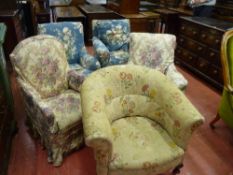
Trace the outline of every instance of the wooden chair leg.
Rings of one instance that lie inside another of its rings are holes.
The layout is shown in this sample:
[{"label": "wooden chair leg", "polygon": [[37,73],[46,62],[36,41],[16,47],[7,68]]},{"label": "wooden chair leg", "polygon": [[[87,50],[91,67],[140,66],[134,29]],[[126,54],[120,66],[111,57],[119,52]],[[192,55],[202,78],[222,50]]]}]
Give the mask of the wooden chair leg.
[{"label": "wooden chair leg", "polygon": [[183,166],[183,164],[180,164],[176,167],[175,168],[172,172],[172,175],[175,175],[180,173],[180,170]]},{"label": "wooden chair leg", "polygon": [[209,125],[211,128],[212,129],[216,128],[215,127],[214,124],[221,119],[220,118],[219,114],[218,113],[215,118],[211,121]]}]

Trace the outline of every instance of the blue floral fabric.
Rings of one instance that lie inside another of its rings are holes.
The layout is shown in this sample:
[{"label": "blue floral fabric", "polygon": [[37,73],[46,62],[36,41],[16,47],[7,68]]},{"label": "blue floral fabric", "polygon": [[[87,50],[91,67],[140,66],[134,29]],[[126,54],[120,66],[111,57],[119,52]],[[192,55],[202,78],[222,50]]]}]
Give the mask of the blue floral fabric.
[{"label": "blue floral fabric", "polygon": [[130,27],[129,20],[127,19],[120,19],[116,20],[94,20],[92,21],[93,29],[93,47],[96,55],[101,64],[102,67],[110,65],[121,64],[128,62],[129,56],[129,41]]},{"label": "blue floral fabric", "polygon": [[78,22],[61,22],[57,23],[49,23],[39,24],[38,27],[38,33],[41,34],[47,34],[52,35],[58,38],[64,44],[66,51],[66,52],[68,59],[69,64],[80,64],[82,67],[93,70],[100,68],[100,64],[98,60],[94,57],[89,55],[86,50],[84,43],[84,39],[83,28],[82,23]]}]

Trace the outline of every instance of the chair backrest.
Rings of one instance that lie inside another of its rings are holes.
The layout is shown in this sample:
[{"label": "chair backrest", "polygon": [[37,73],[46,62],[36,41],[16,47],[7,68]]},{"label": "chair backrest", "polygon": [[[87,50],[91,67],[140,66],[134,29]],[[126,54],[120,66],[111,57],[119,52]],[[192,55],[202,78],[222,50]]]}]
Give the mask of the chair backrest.
[{"label": "chair backrest", "polygon": [[42,98],[50,97],[56,95],[68,87],[67,77],[68,65],[66,58],[65,50],[63,44],[54,37],[47,35],[38,35],[26,39],[20,42],[13,51],[10,56],[12,64],[16,72],[21,79],[27,82],[39,92]]},{"label": "chair backrest", "polygon": [[128,19],[117,19],[113,20],[93,20],[92,23],[93,36],[97,37],[98,38],[108,47],[109,51],[113,51],[120,50],[128,51],[129,45],[129,44],[130,24]]},{"label": "chair backrest", "polygon": [[143,65],[148,67],[155,68],[165,74],[166,70],[170,64],[174,63],[174,53],[176,45],[176,39],[175,35],[169,34],[164,34],[144,33],[131,33],[130,36],[130,53],[129,62],[132,62],[137,65]]},{"label": "chair backrest", "polygon": [[65,46],[67,57],[69,64],[79,63],[80,65],[80,59],[82,52],[80,51],[84,50],[86,51],[84,43],[84,41],[83,26],[81,22],[59,22],[57,23],[49,23],[39,24],[38,27],[38,33],[41,34],[46,34],[54,36],[60,40]]},{"label": "chair backrest", "polygon": [[231,31],[226,32],[223,37],[221,45],[221,60],[223,69],[224,85],[227,88],[229,88],[229,86],[233,87],[233,30],[229,30]]}]

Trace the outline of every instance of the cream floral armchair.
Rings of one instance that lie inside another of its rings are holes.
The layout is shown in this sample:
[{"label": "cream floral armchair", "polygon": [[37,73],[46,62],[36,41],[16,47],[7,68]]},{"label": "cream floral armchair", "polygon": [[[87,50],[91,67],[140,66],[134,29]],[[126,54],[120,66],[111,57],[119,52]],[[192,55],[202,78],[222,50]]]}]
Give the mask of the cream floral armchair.
[{"label": "cream floral armchair", "polygon": [[46,35],[38,35],[24,40],[19,43],[10,55],[12,64],[17,75],[17,79],[20,86],[28,120],[30,122],[32,129],[41,139],[42,144],[47,149],[48,155],[48,161],[57,166],[61,165],[63,159],[63,155],[79,148],[83,143],[81,115],[81,102],[79,93],[69,88],[68,79],[68,65],[64,46],[57,39],[52,36]]},{"label": "cream floral armchair", "polygon": [[188,83],[187,81],[182,74],[178,72],[174,64],[174,53],[176,45],[176,39],[175,35],[167,34],[163,34],[141,33],[131,33],[130,36],[130,52],[129,63],[139,65],[143,65],[152,68],[154,68],[165,74],[170,80],[176,84],[179,89],[183,90],[187,87]]},{"label": "cream floral armchair", "polygon": [[94,149],[97,169],[97,175],[152,175],[163,173],[172,170],[175,175],[182,164],[182,163],[189,139],[196,128],[203,123],[203,117],[193,106],[180,90],[165,76],[157,70],[151,69],[144,66],[128,65],[116,65],[97,70],[88,77],[84,82],[82,86],[81,93],[83,117],[84,135],[86,144]]}]

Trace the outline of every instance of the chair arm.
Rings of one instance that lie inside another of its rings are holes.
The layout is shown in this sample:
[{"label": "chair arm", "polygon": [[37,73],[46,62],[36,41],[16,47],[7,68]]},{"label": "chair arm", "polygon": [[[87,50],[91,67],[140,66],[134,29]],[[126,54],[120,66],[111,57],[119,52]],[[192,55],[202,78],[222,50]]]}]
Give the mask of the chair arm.
[{"label": "chair arm", "polygon": [[188,84],[188,82],[180,72],[178,72],[174,64],[173,63],[169,65],[165,73],[170,80],[174,83],[175,83],[177,87],[183,91],[185,90]]},{"label": "chair arm", "polygon": [[40,95],[31,85],[27,83],[23,80],[21,78],[17,78],[17,80],[21,89],[21,90],[25,104],[27,109],[36,111],[36,115],[39,115],[44,116],[43,120],[40,120],[36,117],[28,115],[33,122],[34,123],[39,123],[39,125],[43,125],[43,127],[41,128],[46,129],[44,130],[39,130],[40,128],[36,127],[40,135],[49,133],[48,132],[47,129],[48,130],[52,133],[56,133],[59,130],[58,125],[55,121],[55,118],[53,113],[50,107],[46,106],[46,104],[41,101],[43,101]]},{"label": "chair arm", "polygon": [[[97,174],[107,174],[108,169],[108,165],[112,154],[112,148],[113,136],[111,126],[107,115],[105,111],[105,106],[104,95],[102,95],[102,90],[104,94],[104,88],[99,86],[99,90],[97,94],[95,90],[94,91],[91,84],[93,84],[92,79],[87,79],[83,84],[81,89],[82,109],[83,114],[82,118],[84,131],[84,136],[86,144],[94,149],[96,162],[97,162]],[[99,83],[97,81],[95,85]]]},{"label": "chair arm", "polygon": [[84,67],[78,66],[77,65],[76,69],[73,65],[68,72],[68,84],[70,88],[76,91],[80,92],[81,90],[81,86],[86,77],[92,72],[91,70],[83,68]]},{"label": "chair arm", "polygon": [[95,54],[97,57],[97,58],[100,62],[102,67],[106,66],[106,64],[107,66],[110,58],[110,54],[109,50],[101,40],[96,37],[93,37],[92,43],[93,41],[93,47]]},{"label": "chair arm", "polygon": [[163,125],[163,126],[169,133],[176,143],[184,149],[186,148],[188,140],[189,140],[194,130],[204,122],[204,118],[203,117],[192,104],[178,88],[167,79],[167,80],[162,83],[161,84],[160,95],[161,103],[163,106],[170,120],[166,121]]},{"label": "chair arm", "polygon": [[101,67],[100,64],[99,60],[95,57],[87,53],[86,49],[84,46],[80,53],[80,62],[81,66],[87,69],[94,70],[99,69]]}]

